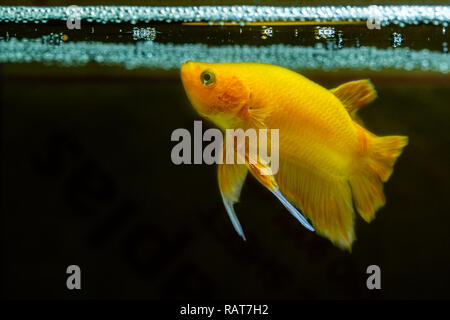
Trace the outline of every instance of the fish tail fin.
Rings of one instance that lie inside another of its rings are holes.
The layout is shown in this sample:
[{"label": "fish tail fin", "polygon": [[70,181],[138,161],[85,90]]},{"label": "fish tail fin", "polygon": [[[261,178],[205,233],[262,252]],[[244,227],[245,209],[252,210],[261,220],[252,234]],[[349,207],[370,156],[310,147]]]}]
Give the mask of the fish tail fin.
[{"label": "fish tail fin", "polygon": [[385,204],[385,197],[383,191],[383,183],[388,180],[393,171],[393,167],[397,159],[408,142],[408,137],[404,136],[395,136],[377,137],[365,129],[357,125],[362,143],[362,151],[364,159],[356,162],[358,166],[350,178],[350,183],[352,190],[355,207],[364,220],[369,222],[375,218],[375,212]]}]

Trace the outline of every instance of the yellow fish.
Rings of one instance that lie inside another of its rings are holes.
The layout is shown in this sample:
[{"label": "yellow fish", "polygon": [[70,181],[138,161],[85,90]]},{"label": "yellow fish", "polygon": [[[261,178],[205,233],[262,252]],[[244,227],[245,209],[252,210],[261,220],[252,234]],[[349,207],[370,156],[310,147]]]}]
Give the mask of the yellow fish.
[{"label": "yellow fish", "polygon": [[[189,100],[200,115],[210,120],[222,129],[279,129],[279,169],[276,174],[263,175],[261,169],[267,169],[267,165],[262,160],[256,164],[218,164],[218,174],[219,188],[227,211],[237,232],[245,239],[244,234],[232,206],[239,200],[240,193],[248,171],[277,197],[289,211],[308,229],[315,230],[341,248],[350,249],[355,238],[354,223],[355,209],[367,223],[374,219],[376,211],[385,204],[383,185],[392,173],[394,163],[409,139],[404,136],[394,136],[378,137],[364,128],[355,113],[360,107],[376,99],[376,93],[369,80],[352,81],[330,90],[319,85],[299,74],[279,66],[259,63],[208,63],[188,61],[181,66],[181,78]],[[299,209],[312,223],[312,227],[295,207]]]}]

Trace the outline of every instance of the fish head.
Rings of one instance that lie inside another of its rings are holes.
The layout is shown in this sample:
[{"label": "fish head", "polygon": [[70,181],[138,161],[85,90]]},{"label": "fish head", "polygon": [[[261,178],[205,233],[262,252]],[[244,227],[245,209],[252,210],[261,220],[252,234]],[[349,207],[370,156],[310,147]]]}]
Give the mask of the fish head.
[{"label": "fish head", "polygon": [[240,121],[245,114],[246,107],[249,101],[250,95],[250,91],[244,80],[240,76],[239,68],[236,64],[230,63],[209,63],[189,61],[181,65],[181,79],[187,95],[191,103],[200,115],[211,120],[219,126],[223,128],[232,127],[234,123]]}]

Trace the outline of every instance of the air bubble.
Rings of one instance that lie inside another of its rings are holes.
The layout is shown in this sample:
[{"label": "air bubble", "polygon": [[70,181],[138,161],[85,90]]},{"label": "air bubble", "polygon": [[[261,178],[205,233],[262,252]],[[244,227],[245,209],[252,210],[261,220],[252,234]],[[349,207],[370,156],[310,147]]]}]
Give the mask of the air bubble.
[{"label": "air bubble", "polygon": [[404,40],[403,35],[399,33],[395,32],[394,32],[391,37],[391,44],[393,48],[396,48],[401,46]]},{"label": "air bubble", "polygon": [[[98,19],[107,23],[114,22],[114,23],[135,21],[139,22],[152,21],[164,21],[168,20],[178,22],[202,21],[229,22],[236,20],[242,20],[246,22],[264,21],[365,21],[372,17],[383,17],[382,26],[397,23],[401,26],[421,23],[447,26],[450,19],[450,8],[443,6],[404,6],[379,6],[357,7],[347,6],[325,7],[285,7],[263,6],[234,6],[182,7],[142,7],[124,6],[110,7],[106,6],[90,7],[79,6],[77,11],[82,19]],[[0,21],[11,21],[23,23],[27,21],[35,21],[42,22],[49,19],[66,20],[68,7],[14,7],[2,6],[0,10]]]}]

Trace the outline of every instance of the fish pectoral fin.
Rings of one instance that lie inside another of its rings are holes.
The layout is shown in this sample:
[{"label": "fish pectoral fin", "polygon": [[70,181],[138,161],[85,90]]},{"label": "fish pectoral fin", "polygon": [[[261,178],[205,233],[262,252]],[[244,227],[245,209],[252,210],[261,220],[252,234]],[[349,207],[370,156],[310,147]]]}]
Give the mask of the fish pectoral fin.
[{"label": "fish pectoral fin", "polygon": [[226,210],[235,229],[238,234],[245,240],[246,240],[245,236],[242,229],[241,225],[236,215],[234,208],[234,204],[239,201],[240,194],[247,175],[248,170],[245,164],[218,164],[218,179],[219,187]]},{"label": "fish pectoral fin", "polygon": [[276,102],[275,102],[262,106],[252,106],[248,108],[248,111],[250,118],[248,122],[250,128],[261,129],[268,129],[267,126],[265,122],[266,118],[270,116],[274,111],[278,109],[278,106]]},{"label": "fish pectoral fin", "polygon": [[366,80],[360,80],[348,82],[341,85],[336,88],[330,90],[343,104],[346,109],[354,120],[361,123],[361,120],[356,116],[356,111],[363,106],[373,101],[376,97],[376,92],[372,84],[369,80],[365,79]]},{"label": "fish pectoral fin", "polygon": [[247,162],[249,170],[252,174],[257,180],[274,194],[277,198],[294,217],[306,228],[311,231],[315,231],[314,229],[303,215],[282,195],[278,187],[278,185],[273,175],[270,167],[262,160],[258,158],[256,163]]}]

